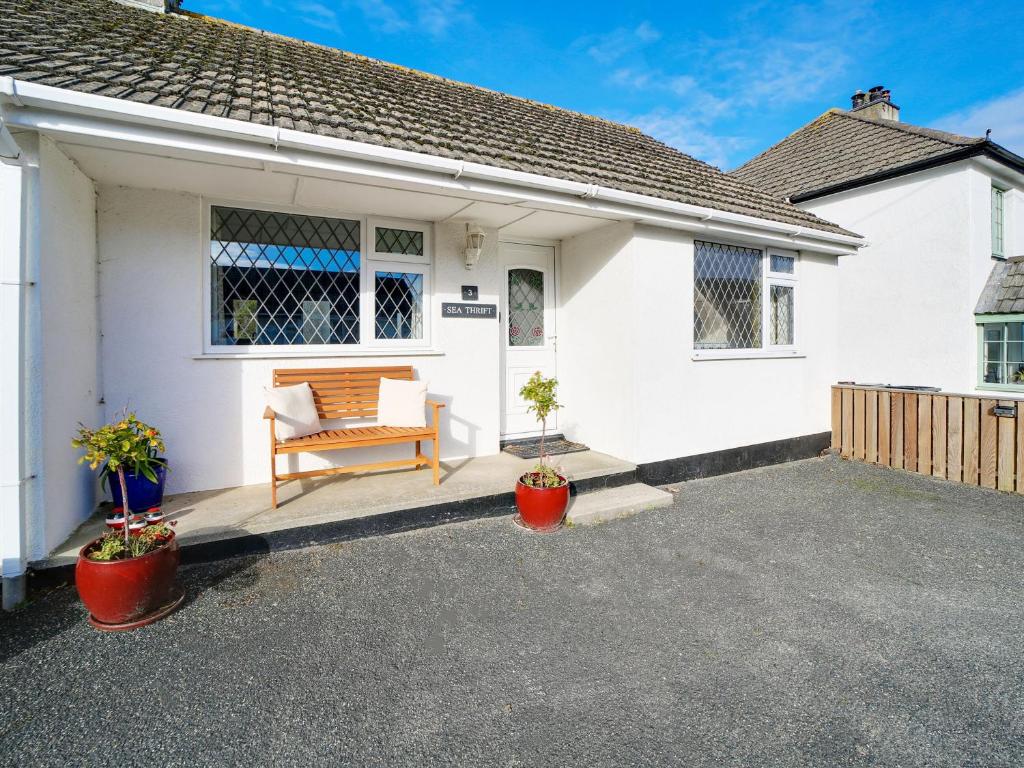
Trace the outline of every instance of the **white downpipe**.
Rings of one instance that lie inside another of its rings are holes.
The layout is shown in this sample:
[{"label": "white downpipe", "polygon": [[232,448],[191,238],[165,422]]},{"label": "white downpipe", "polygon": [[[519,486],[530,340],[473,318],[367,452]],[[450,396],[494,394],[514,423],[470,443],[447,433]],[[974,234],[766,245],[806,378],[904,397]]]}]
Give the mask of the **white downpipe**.
[{"label": "white downpipe", "polygon": [[33,250],[36,246],[33,229],[38,169],[19,148],[19,163],[0,164],[0,575],[3,581],[3,608],[9,610],[24,598],[24,579],[27,556],[27,525],[25,436],[27,336],[26,329],[27,292]]},{"label": "white downpipe", "polygon": [[[71,91],[0,77],[0,101],[23,106],[8,113],[12,124],[37,130],[62,132],[280,163],[291,170],[320,168],[327,171],[357,172],[388,177],[380,166],[391,166],[393,177],[457,190],[522,197],[522,190],[531,190],[533,201],[633,218],[642,222],[697,231],[716,231],[711,225],[727,226],[735,232],[772,236],[781,244],[829,253],[851,253],[864,244],[860,238],[793,225],[581,183],[341,139]],[[183,142],[181,132],[204,139]],[[339,167],[329,159],[348,161]]]}]

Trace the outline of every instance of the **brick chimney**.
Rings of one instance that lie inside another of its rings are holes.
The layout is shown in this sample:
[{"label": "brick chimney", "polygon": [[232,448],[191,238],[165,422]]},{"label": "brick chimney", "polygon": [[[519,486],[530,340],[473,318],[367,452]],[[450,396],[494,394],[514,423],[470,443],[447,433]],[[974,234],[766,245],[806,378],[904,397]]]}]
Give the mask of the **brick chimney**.
[{"label": "brick chimney", "polygon": [[851,97],[851,111],[856,113],[860,116],[876,119],[892,120],[898,122],[900,109],[897,105],[891,102],[891,92],[882,86],[875,86],[866,93],[859,90]]},{"label": "brick chimney", "polygon": [[159,13],[170,13],[178,10],[181,4],[182,0],[115,0],[124,5]]}]

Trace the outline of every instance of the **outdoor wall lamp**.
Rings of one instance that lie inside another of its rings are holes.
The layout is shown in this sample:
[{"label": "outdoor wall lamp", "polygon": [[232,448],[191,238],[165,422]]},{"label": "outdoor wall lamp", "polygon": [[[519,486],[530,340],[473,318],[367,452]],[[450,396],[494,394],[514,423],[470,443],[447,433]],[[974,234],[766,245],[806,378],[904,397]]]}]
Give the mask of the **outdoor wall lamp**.
[{"label": "outdoor wall lamp", "polygon": [[486,236],[482,228],[474,224],[467,224],[466,233],[465,264],[467,270],[472,269],[477,263],[481,254],[484,240]]}]

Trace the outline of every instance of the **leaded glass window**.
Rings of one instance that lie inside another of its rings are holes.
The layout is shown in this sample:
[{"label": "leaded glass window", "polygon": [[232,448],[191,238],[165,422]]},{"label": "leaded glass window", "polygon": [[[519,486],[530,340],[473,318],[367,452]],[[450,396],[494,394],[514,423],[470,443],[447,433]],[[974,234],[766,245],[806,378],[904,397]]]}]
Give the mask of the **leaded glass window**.
[{"label": "leaded glass window", "polygon": [[214,206],[211,211],[211,342],[215,345],[299,345],[358,344],[360,340],[360,221]]},{"label": "leaded glass window", "polygon": [[756,249],[706,242],[696,241],[694,271],[694,345],[697,350],[718,349],[756,349],[762,347],[762,298],[763,251]]},{"label": "leaded glass window", "polygon": [[793,274],[795,266],[795,257],[783,255],[775,253],[770,254],[770,271],[774,273],[787,274]]},{"label": "leaded glass window", "polygon": [[771,335],[770,343],[774,345],[792,345],[794,341],[794,287],[789,285],[771,284],[770,289],[771,315],[770,320]]},{"label": "leaded glass window", "polygon": [[419,256],[424,255],[424,232],[417,230],[410,230],[376,226],[375,231],[375,252],[383,254],[395,254]]},{"label": "leaded glass window", "polygon": [[543,346],[545,342],[544,319],[544,273],[539,270],[524,268],[515,268],[508,271],[508,343],[510,347],[527,346]]},{"label": "leaded glass window", "polygon": [[408,272],[376,271],[374,295],[375,301],[375,338],[379,340],[389,339],[394,340],[422,339],[424,335],[423,310],[424,290],[424,277],[422,273]]}]

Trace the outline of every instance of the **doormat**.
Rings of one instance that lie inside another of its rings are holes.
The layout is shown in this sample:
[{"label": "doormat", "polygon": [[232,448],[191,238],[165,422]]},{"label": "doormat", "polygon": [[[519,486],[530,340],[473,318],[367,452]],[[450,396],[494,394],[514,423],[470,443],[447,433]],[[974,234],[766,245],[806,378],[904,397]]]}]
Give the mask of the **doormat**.
[{"label": "doormat", "polygon": [[[545,455],[559,455],[587,451],[588,447],[582,444],[566,440],[562,434],[555,434],[544,439]],[[502,450],[520,458],[527,459],[539,458],[540,452],[540,438],[529,438],[527,439],[513,441],[503,444]]]}]

